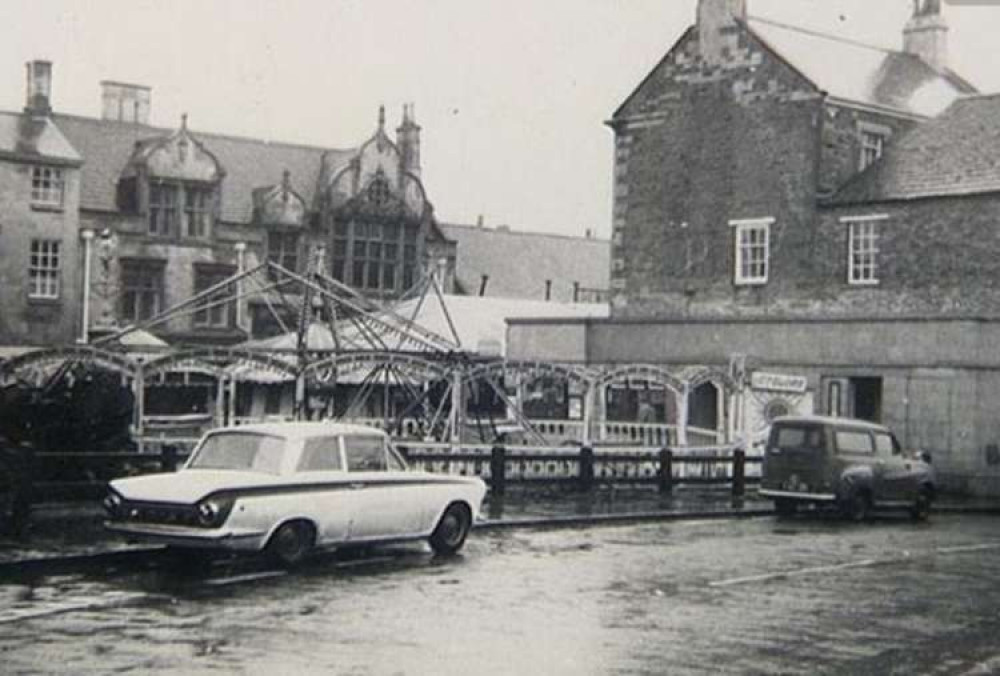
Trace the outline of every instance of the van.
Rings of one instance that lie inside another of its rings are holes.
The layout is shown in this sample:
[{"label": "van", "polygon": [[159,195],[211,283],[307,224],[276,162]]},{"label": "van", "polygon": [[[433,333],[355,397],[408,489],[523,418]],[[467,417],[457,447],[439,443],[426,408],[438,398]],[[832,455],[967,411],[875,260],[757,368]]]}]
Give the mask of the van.
[{"label": "van", "polygon": [[773,420],[764,455],[760,496],[772,499],[779,515],[791,515],[804,505],[838,508],[844,516],[854,521],[866,521],[874,508],[906,508],[915,520],[926,520],[935,496],[935,476],[928,457],[905,452],[892,432],[885,426],[853,419],[813,416],[786,416]]}]

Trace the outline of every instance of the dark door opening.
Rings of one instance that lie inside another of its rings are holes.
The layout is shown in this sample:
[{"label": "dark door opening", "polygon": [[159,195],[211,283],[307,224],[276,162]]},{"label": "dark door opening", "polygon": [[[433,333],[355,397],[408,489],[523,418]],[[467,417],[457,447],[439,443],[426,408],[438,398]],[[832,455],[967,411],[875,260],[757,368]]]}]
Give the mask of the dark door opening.
[{"label": "dark door opening", "polygon": [[852,399],[853,417],[873,422],[881,422],[882,396],[882,379],[878,377],[856,377],[850,379],[850,387]]}]

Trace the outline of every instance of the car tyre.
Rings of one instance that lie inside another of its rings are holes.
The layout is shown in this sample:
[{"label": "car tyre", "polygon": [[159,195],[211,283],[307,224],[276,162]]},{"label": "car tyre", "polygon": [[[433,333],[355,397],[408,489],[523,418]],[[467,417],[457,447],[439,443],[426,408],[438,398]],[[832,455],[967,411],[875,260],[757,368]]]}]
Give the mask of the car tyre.
[{"label": "car tyre", "polygon": [[929,518],[931,507],[933,500],[933,492],[926,486],[920,488],[914,503],[910,510],[910,515],[913,520],[918,521],[925,521]]},{"label": "car tyre", "polygon": [[309,523],[301,521],[292,521],[282,524],[272,535],[265,549],[266,555],[275,562],[286,567],[293,567],[301,563],[309,554],[315,543],[315,530]]},{"label": "car tyre", "polygon": [[798,507],[796,501],[786,498],[779,498],[781,499],[776,499],[774,504],[776,513],[780,517],[790,517],[796,514]]},{"label": "car tyre", "polygon": [[871,515],[871,500],[869,495],[866,491],[860,490],[852,493],[842,505],[842,510],[846,518],[855,523],[860,523],[868,520]]},{"label": "car tyre", "polygon": [[471,529],[472,521],[471,511],[464,503],[452,503],[444,512],[429,539],[429,543],[434,552],[439,555],[453,555],[461,549]]}]

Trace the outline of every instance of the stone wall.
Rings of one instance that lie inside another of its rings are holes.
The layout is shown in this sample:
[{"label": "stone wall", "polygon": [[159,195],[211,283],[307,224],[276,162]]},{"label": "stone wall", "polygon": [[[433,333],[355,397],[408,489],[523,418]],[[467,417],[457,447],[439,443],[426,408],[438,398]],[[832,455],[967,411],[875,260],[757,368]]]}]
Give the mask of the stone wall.
[{"label": "stone wall", "polygon": [[[32,180],[32,164],[3,161],[0,166],[0,258],[0,345],[59,345],[73,342],[80,332],[81,246],[78,228],[79,184],[79,169],[71,167],[62,167],[64,184],[63,201],[61,208],[40,208],[31,206]],[[60,290],[58,299],[29,299],[29,261],[32,239],[58,240],[60,244]]]},{"label": "stone wall", "polygon": [[749,368],[806,376],[819,413],[829,411],[824,383],[830,378],[876,377],[882,379],[882,421],[892,427],[908,447],[930,451],[948,489],[978,494],[1000,494],[1000,419],[997,413],[1000,396],[1000,352],[993,347],[1000,344],[1000,320],[941,319],[937,320],[785,320],[761,319],[613,320],[509,320],[508,359],[553,359],[562,352],[567,360],[591,365],[645,363],[674,368],[696,365],[727,367],[733,354],[746,354]]}]

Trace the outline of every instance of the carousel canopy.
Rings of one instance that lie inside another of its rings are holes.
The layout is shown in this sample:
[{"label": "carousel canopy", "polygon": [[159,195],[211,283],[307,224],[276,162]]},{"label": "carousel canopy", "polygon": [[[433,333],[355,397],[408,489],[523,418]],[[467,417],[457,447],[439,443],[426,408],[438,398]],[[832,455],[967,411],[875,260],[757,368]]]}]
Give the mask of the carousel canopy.
[{"label": "carousel canopy", "polygon": [[[436,297],[430,295],[422,299],[412,299],[399,303],[382,320],[385,324],[398,327],[398,333],[385,329],[374,332],[385,345],[373,345],[371,334],[350,320],[341,320],[336,324],[341,350],[378,348],[405,351],[423,351],[428,348],[406,337],[407,330],[402,318],[450,341],[459,340],[459,350],[476,354],[501,356],[505,355],[507,320],[517,318],[600,318],[609,316],[608,304],[566,303],[472,296],[442,295],[443,303]],[[335,349],[336,345],[330,326],[314,321],[307,327],[305,348],[311,351],[327,351]],[[242,347],[280,351],[294,351],[298,344],[297,332],[290,332],[269,339],[249,341]]]}]

